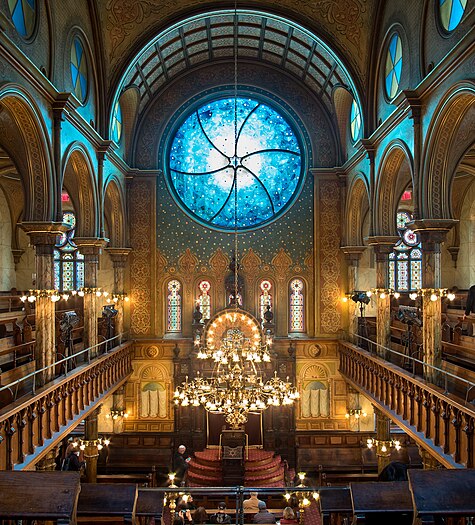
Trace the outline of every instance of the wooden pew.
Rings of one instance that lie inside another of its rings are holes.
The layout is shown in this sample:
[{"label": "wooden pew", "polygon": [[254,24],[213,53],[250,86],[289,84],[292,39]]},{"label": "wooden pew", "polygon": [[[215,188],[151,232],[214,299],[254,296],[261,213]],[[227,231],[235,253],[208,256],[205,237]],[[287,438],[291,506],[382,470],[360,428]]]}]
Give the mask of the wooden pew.
[{"label": "wooden pew", "polygon": [[411,495],[408,482],[404,481],[397,482],[385,482],[351,483],[350,486],[353,512],[356,524],[379,525],[383,523],[386,525],[412,525],[413,521],[413,507]]},{"label": "wooden pew", "polygon": [[469,517],[475,515],[475,469],[458,469],[454,470],[408,470],[408,474],[416,516],[424,524],[435,524],[438,517]]},{"label": "wooden pew", "polygon": [[155,524],[158,525],[163,513],[163,493],[158,493],[157,491],[140,488],[138,492],[138,497],[136,509],[136,515],[140,520],[142,522],[148,523],[152,518],[155,520]]},{"label": "wooden pew", "polygon": [[51,472],[1,471],[0,476],[0,519],[21,520],[43,520],[56,521],[57,525],[75,524],[77,503],[80,490],[80,476],[78,472]]},{"label": "wooden pew", "polygon": [[111,523],[110,518],[115,518],[114,522],[121,523],[132,524],[136,523],[135,517],[138,494],[138,490],[136,485],[128,484],[86,484],[82,484],[77,509],[78,523],[86,523],[90,525],[104,521]]},{"label": "wooden pew", "polygon": [[320,512],[323,521],[323,525],[329,525],[338,521],[339,519],[340,523],[344,518],[350,518],[352,513],[352,506],[350,490],[346,488],[333,488],[323,489],[319,491],[319,504]]},{"label": "wooden pew", "polygon": [[101,474],[97,475],[97,483],[116,484],[116,483],[121,484],[125,483],[128,484],[137,484],[143,486],[152,487],[153,479],[153,473],[148,474]]}]

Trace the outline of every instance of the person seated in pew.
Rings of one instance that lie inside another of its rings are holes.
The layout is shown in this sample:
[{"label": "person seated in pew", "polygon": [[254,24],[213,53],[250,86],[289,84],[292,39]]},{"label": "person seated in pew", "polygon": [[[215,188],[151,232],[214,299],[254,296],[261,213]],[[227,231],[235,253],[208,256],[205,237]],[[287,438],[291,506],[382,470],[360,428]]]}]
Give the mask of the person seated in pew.
[{"label": "person seated in pew", "polygon": [[256,492],[251,492],[249,498],[244,500],[243,501],[243,512],[246,513],[251,513],[255,514],[255,513],[259,512],[259,510],[258,505],[261,500],[258,499],[258,493]]},{"label": "person seated in pew", "polygon": [[227,524],[231,523],[231,517],[230,515],[223,512],[226,508],[226,506],[225,502],[220,502],[218,506],[218,512],[210,516],[210,523],[215,524]]},{"label": "person seated in pew", "polygon": [[194,525],[202,525],[208,522],[208,515],[205,508],[203,506],[199,506],[192,514],[192,516]]},{"label": "person seated in pew", "polygon": [[253,523],[258,524],[272,524],[276,523],[276,519],[274,515],[267,510],[266,503],[261,500],[258,505],[259,512],[255,514],[253,519]]},{"label": "person seated in pew", "polygon": [[394,461],[385,466],[378,476],[378,481],[408,481],[407,470],[407,465],[400,462]]},{"label": "person seated in pew", "polygon": [[298,524],[298,521],[294,512],[292,508],[288,506],[284,508],[282,517],[280,521],[280,525],[294,525]]}]

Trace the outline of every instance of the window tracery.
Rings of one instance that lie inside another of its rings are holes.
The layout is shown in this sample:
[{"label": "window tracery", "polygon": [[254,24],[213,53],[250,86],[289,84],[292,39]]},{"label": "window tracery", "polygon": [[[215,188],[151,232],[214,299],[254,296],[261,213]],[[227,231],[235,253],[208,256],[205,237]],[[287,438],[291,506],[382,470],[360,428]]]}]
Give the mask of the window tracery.
[{"label": "window tracery", "polygon": [[69,225],[70,229],[61,235],[61,238],[54,251],[54,283],[55,289],[63,291],[76,290],[84,286],[84,257],[79,251],[73,239],[76,227],[76,218],[73,212],[69,211],[63,213],[63,217],[62,222]]},{"label": "window tracery", "polygon": [[386,93],[389,99],[393,99],[399,91],[399,86],[402,72],[403,56],[402,42],[400,37],[396,32],[390,39],[386,57],[385,74],[385,85]]},{"label": "window tracery", "polygon": [[271,311],[273,306],[272,302],[273,298],[271,293],[272,285],[270,281],[266,280],[262,280],[260,284],[260,289],[261,291],[259,299],[259,309],[261,322],[265,321],[264,315],[267,310],[267,307],[270,306]]},{"label": "window tracery", "polygon": [[401,239],[396,244],[393,251],[389,256],[389,286],[396,291],[401,292],[415,290],[422,287],[422,252],[419,237],[416,233],[406,227],[407,222],[411,221],[412,217],[410,213],[406,211],[398,211],[397,216],[397,229]]},{"label": "window tracery", "polygon": [[299,333],[304,332],[304,291],[304,282],[300,279],[293,279],[290,284],[289,311],[289,322],[290,320],[289,332],[294,333]]},{"label": "window tracery", "polygon": [[170,280],[167,287],[168,292],[167,297],[167,332],[174,333],[180,333],[182,328],[182,310],[181,283],[177,280]]},{"label": "window tracery", "polygon": [[199,283],[199,289],[200,293],[198,298],[200,306],[200,312],[201,310],[203,320],[209,320],[211,317],[211,300],[210,291],[211,285],[209,281],[204,280]]}]

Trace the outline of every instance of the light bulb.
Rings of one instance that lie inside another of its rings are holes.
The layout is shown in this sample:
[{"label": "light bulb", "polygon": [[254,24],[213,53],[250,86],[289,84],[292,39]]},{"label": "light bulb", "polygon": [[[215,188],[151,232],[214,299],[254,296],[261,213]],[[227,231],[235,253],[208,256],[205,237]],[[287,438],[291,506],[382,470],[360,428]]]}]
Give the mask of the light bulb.
[{"label": "light bulb", "polygon": [[409,298],[412,300],[416,300],[417,298],[417,293],[411,293],[410,295],[409,293]]},{"label": "light bulb", "polygon": [[387,447],[383,444],[381,448],[381,452],[385,453],[386,451],[387,453]]},{"label": "light bulb", "polygon": [[380,295],[380,299],[385,299],[386,297],[386,293],[382,292]]},{"label": "light bulb", "polygon": [[394,298],[397,299],[401,298],[400,297],[400,293],[399,292],[395,292],[394,294]]},{"label": "light bulb", "polygon": [[436,302],[438,298],[436,294],[434,293],[432,293],[430,297],[430,299],[432,302]]}]

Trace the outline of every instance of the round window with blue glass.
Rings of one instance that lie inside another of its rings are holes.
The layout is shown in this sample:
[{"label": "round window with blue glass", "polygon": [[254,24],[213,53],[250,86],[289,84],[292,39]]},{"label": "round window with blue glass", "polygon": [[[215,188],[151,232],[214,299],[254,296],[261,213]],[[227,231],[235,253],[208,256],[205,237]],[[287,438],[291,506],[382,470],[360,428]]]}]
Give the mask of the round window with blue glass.
[{"label": "round window with blue glass", "polygon": [[36,18],[36,4],[35,0],[8,0],[8,5],[12,21],[17,31],[23,38],[28,39],[32,36],[35,28]]},{"label": "round window with blue glass", "polygon": [[445,31],[450,32],[454,30],[458,26],[462,19],[466,8],[467,0],[439,0],[439,7],[440,21]]},{"label": "round window with blue glass", "polygon": [[225,231],[256,229],[274,220],[286,212],[296,200],[304,179],[305,165],[303,144],[296,126],[286,114],[275,107],[254,97],[239,96],[218,99],[202,105],[188,112],[174,130],[168,149],[168,184],[178,204],[198,222]]}]

